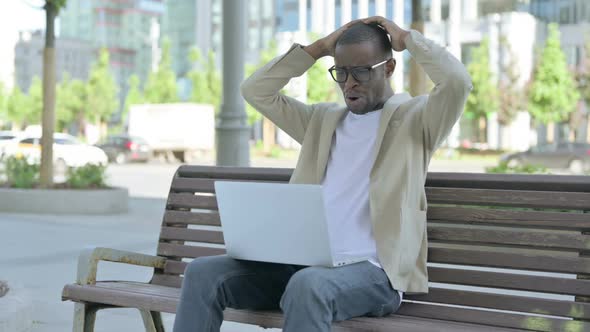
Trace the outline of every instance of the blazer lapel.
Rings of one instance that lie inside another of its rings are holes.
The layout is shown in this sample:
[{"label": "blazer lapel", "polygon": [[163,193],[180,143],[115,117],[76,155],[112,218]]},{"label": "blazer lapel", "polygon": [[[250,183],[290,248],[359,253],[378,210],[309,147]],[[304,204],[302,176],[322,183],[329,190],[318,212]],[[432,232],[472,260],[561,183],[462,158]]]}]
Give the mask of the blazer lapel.
[{"label": "blazer lapel", "polygon": [[385,104],[380,117],[380,122],[378,131],[375,143],[373,150],[373,164],[374,166],[377,157],[386,132],[388,130],[391,119],[393,115],[400,106],[405,102],[411,99],[410,95],[406,93],[399,93],[401,94],[396,94],[389,99]]},{"label": "blazer lapel", "polygon": [[347,111],[345,107],[336,111],[328,111],[324,116],[323,123],[318,144],[317,170],[316,177],[317,183],[320,184],[323,179],[327,165],[328,158],[330,153],[333,137],[336,129],[338,125],[343,118]]}]

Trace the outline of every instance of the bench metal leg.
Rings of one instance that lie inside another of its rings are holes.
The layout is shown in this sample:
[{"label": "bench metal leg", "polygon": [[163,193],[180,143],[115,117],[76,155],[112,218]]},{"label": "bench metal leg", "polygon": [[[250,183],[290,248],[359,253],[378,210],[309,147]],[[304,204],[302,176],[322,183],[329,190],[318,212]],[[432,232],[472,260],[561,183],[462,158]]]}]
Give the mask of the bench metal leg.
[{"label": "bench metal leg", "polygon": [[146,332],[165,332],[161,316],[162,315],[158,312],[139,309],[145,326]]},{"label": "bench metal leg", "polygon": [[94,332],[94,327],[96,318],[96,314],[100,307],[81,303],[75,303],[74,316],[73,328],[73,332]]}]

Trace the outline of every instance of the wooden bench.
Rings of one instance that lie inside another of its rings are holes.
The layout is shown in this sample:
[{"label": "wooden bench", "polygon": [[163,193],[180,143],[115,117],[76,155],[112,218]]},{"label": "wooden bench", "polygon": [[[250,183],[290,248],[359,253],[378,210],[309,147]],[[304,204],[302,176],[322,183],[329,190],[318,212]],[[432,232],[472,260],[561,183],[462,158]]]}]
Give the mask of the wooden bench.
[{"label": "wooden bench", "polygon": [[[358,318],[334,324],[334,331],[507,331],[524,330],[547,331],[590,331],[590,216],[590,186],[590,177],[577,176],[429,173],[426,186],[428,200],[429,276],[431,283],[429,295],[406,295],[402,306],[397,313],[385,318]],[[181,166],[173,179],[162,224],[156,256],[151,256],[102,248],[84,251],[80,256],[77,283],[64,286],[62,298],[76,302],[74,331],[92,331],[96,311],[100,309],[127,307],[140,309],[147,331],[163,331],[160,312],[174,313],[179,299],[182,276],[187,262],[196,257],[224,254],[223,243],[213,183],[217,179],[288,182],[292,169]],[[154,267],[153,277],[149,283],[96,280],[97,264],[100,260]],[[282,313],[227,309],[225,313],[225,320],[259,325],[263,327],[281,327]]]}]

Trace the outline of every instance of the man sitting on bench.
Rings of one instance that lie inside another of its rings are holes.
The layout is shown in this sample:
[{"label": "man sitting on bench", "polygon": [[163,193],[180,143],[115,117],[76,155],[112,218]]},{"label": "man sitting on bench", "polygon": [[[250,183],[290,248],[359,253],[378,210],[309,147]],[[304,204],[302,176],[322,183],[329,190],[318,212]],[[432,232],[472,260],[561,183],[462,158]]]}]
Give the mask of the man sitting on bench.
[{"label": "man sitting on bench", "polygon": [[[471,86],[470,78],[463,65],[443,48],[426,39],[416,31],[407,31],[383,17],[372,17],[364,20],[350,22],[329,35],[307,46],[293,45],[289,51],[261,68],[242,84],[242,94],[249,103],[302,145],[298,162],[290,183],[322,184],[328,222],[336,232],[335,250],[353,252],[371,252],[369,261],[337,268],[311,267],[237,260],[224,256],[200,257],[191,262],[186,269],[174,328],[175,332],[219,331],[225,308],[264,310],[282,309],[284,316],[284,332],[330,331],[332,322],[360,316],[385,316],[400,308],[403,292],[424,293],[428,291],[425,181],[429,162],[436,148],[444,141],[459,118]],[[335,64],[329,71],[342,90],[346,106],[327,103],[308,105],[279,93],[291,78],[303,75],[320,57],[333,56]],[[436,85],[430,94],[413,98],[405,93],[394,93],[389,81],[397,65],[391,50],[399,52],[407,49]]]}]

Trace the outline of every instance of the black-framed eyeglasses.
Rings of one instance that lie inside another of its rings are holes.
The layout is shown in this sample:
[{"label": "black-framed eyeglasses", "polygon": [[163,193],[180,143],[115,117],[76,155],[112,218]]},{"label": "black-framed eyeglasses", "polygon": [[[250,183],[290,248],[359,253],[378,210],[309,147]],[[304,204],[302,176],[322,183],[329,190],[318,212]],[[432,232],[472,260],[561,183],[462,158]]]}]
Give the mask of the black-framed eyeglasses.
[{"label": "black-framed eyeglasses", "polygon": [[372,76],[372,70],[388,62],[391,58],[371,66],[365,66],[353,67],[349,69],[333,66],[328,70],[334,80],[339,83],[343,83],[347,81],[349,72],[357,82],[367,82],[371,80]]}]

